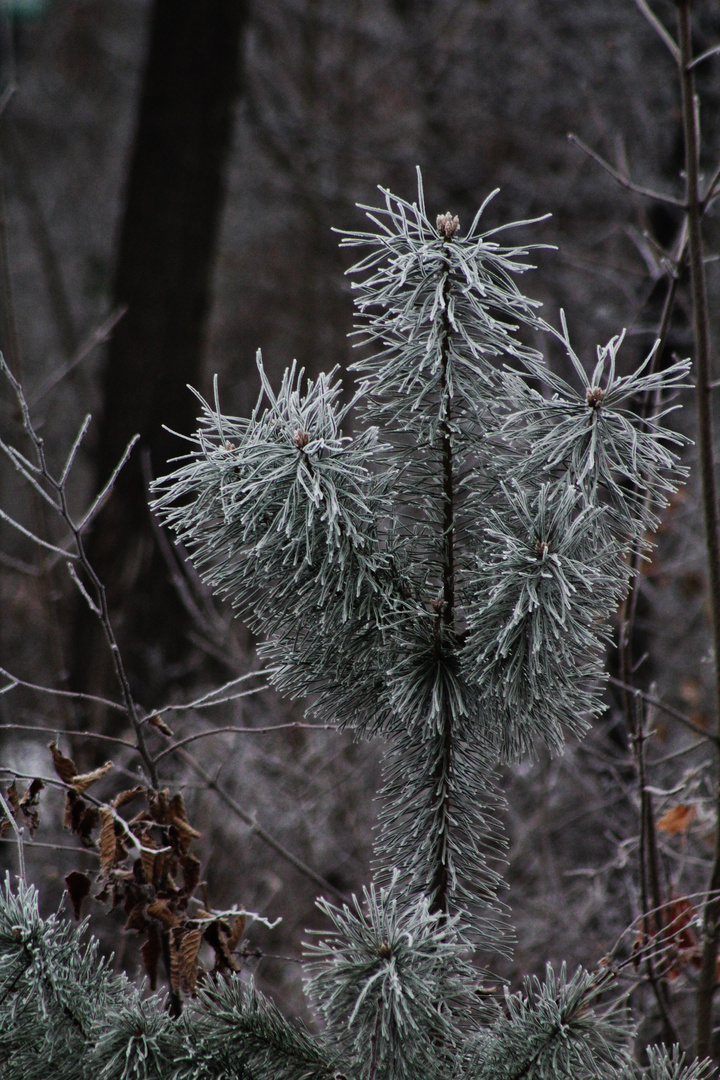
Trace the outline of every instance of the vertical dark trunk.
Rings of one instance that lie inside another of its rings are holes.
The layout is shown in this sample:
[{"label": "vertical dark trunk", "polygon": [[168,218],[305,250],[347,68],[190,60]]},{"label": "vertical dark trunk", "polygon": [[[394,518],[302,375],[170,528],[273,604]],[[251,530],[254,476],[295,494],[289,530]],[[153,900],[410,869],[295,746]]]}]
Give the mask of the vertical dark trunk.
[{"label": "vertical dark trunk", "polygon": [[[185,384],[199,381],[215,247],[223,202],[225,166],[232,137],[234,105],[239,85],[240,38],[247,16],[247,0],[155,0],[150,17],[149,42],[119,241],[113,301],[127,309],[108,347],[103,387],[104,410],[97,452],[97,481],[105,483],[134,432],[141,435],[140,445],[119,477],[112,496],[95,525],[89,544],[90,557],[108,589],[111,606],[118,613],[117,630],[136,691],[149,699],[164,690],[164,660],[182,652],[183,621],[152,537],[142,463],[145,452],[156,475],[178,451],[178,441],[163,430],[163,425],[184,433],[192,431],[197,407]],[[75,642],[74,683],[94,692],[110,690],[110,667],[92,643],[99,640],[89,614],[81,613]]]}]

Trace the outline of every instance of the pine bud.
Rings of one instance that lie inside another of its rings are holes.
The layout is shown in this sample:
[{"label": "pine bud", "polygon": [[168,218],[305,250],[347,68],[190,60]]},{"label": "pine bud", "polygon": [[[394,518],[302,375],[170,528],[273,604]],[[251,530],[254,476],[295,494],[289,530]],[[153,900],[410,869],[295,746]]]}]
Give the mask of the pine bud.
[{"label": "pine bud", "polygon": [[586,390],[586,400],[589,406],[594,410],[598,410],[605,396],[605,390],[598,386],[590,387]]},{"label": "pine bud", "polygon": [[301,450],[308,444],[309,440],[309,433],[299,430],[295,434],[293,441],[296,447]]},{"label": "pine bud", "polygon": [[459,228],[459,219],[457,215],[453,216],[449,211],[444,214],[437,215],[436,226],[440,235],[447,239],[451,239]]}]

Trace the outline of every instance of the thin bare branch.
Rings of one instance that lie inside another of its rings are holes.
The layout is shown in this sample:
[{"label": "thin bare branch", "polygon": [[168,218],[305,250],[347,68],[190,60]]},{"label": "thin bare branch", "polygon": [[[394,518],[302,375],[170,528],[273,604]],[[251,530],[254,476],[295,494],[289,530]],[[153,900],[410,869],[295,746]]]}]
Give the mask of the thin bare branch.
[{"label": "thin bare branch", "polygon": [[73,464],[81,443],[87,431],[91,421],[91,417],[88,413],[84,419],[68,455],[65,466],[58,482],[62,486],[66,481]]},{"label": "thin bare branch", "polygon": [[51,505],[56,512],[60,510],[57,503],[53,498],[42,486],[38,481],[33,474],[43,475],[42,470],[38,469],[25,459],[23,455],[14,448],[0,440],[0,448],[10,460],[15,468],[39,494],[43,499]]},{"label": "thin bare branch", "polygon": [[645,0],[635,0],[636,5],[645,18],[661,39],[671,54],[676,64],[680,65],[681,59],[680,49],[675,41],[651,9]]},{"label": "thin bare branch", "polygon": [[0,565],[23,574],[33,577],[39,577],[43,574],[43,569],[0,551]]},{"label": "thin bare branch", "polygon": [[224,787],[202,767],[198,761],[184,749],[179,749],[179,754],[188,765],[238,818],[261,840],[303,875],[323,890],[342,902],[347,901],[348,897],[301,860],[270,834],[259,824],[254,816],[243,809]]},{"label": "thin bare branch", "polygon": [[95,602],[89,594],[84,585],[75,571],[72,563],[68,562],[66,565],[71,578],[88,605],[91,611],[98,617],[102,617],[102,612]]},{"label": "thin bare branch", "polygon": [[11,685],[0,689],[0,693],[4,693],[19,686],[36,692],[70,699],[91,701],[116,711],[125,712],[125,707],[120,703],[94,695],[80,692],[62,690],[31,683],[15,676],[0,666],[0,675],[10,680]]},{"label": "thin bare branch", "polygon": [[113,311],[104,322],[94,329],[69,362],[57,370],[29,400],[29,406],[33,407],[57,385],[97,347],[105,342],[110,336],[113,329],[124,315],[127,309],[123,306]]},{"label": "thin bare branch", "polygon": [[609,676],[610,683],[625,691],[640,698],[646,703],[652,705],[673,718],[700,737],[720,746],[720,737],[715,733],[706,729],[681,712],[657,697],[628,684],[617,678]]},{"label": "thin bare branch", "polygon": [[[99,853],[92,848],[88,847],[73,846],[37,841],[31,839],[29,846],[30,850],[37,848],[49,849],[55,851],[63,851],[99,857]],[[8,837],[0,837],[0,843],[14,843],[15,841]]]},{"label": "thin bare branch", "polygon": [[[111,736],[87,730],[75,730],[67,729],[61,726],[52,727],[13,723],[0,724],[0,730],[15,731],[44,734],[63,735],[70,737],[74,736],[108,742],[126,747],[132,750],[136,749],[134,742],[115,736]],[[73,696],[84,696],[79,694]]]},{"label": "thin bare branch", "polygon": [[599,165],[619,184],[626,189],[648,198],[683,209],[685,208],[684,200],[658,192],[635,183],[621,173],[608,162],[589,147],[578,137],[571,132],[567,138]]},{"label": "thin bare branch", "polygon": [[720,193],[720,162],[713,173],[706,187],[706,192],[700,203],[701,211],[704,215],[709,206]]},{"label": "thin bare branch", "polygon": [[126,463],[131,453],[133,448],[141,436],[137,434],[132,437],[128,444],[120,460],[113,471],[108,481],[92,503],[78,527],[78,533],[82,532],[103,506],[112,489],[119,474]]},{"label": "thin bare branch", "polygon": [[694,68],[707,59],[716,55],[720,55],[720,44],[707,50],[692,60],[688,65],[688,70],[694,69]]},{"label": "thin bare branch", "polygon": [[170,745],[155,756],[154,760],[156,764],[163,758],[173,753],[181,748],[195,741],[224,733],[251,734],[261,735],[288,729],[297,729],[318,731],[331,730],[337,731],[339,726],[332,724],[315,724],[300,722],[290,722],[264,727],[240,727],[231,725],[214,728],[188,736]]},{"label": "thin bare branch", "polygon": [[0,118],[2,118],[17,90],[17,84],[11,81],[0,96]]},{"label": "thin bare branch", "polygon": [[48,223],[47,214],[36,186],[32,168],[23,146],[23,140],[10,121],[1,130],[3,152],[15,176],[17,195],[24,209],[29,229],[33,239],[41,271],[45,281],[46,293],[58,340],[65,358],[72,356],[76,349],[78,338],[74,315],[62,263]]},{"label": "thin bare branch", "polygon": [[219,687],[205,693],[191,702],[170,704],[153,711],[152,716],[161,716],[172,711],[198,710],[222,704],[269,689],[269,686],[265,685],[235,693],[230,693],[231,688],[254,677],[263,677],[271,674],[273,669],[248,672],[229,681]]},{"label": "thin bare branch", "polygon": [[5,799],[4,795],[0,791],[0,806],[3,810],[15,835],[18,853],[19,875],[21,881],[26,882],[26,877],[22,830],[20,830],[15,820],[12,810]]},{"label": "thin bare branch", "polygon": [[0,508],[0,518],[1,518],[35,543],[44,548],[51,551],[65,559],[71,559],[76,560],[78,557],[75,553],[69,552],[40,538],[34,533],[23,526],[12,518]]}]

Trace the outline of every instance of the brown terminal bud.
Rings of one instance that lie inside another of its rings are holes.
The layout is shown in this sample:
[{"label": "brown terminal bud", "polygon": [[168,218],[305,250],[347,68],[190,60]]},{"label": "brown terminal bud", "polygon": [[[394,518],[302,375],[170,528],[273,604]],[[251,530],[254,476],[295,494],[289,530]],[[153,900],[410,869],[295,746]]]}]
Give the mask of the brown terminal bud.
[{"label": "brown terminal bud", "polygon": [[306,432],[298,430],[295,434],[293,441],[295,445],[298,449],[302,449],[308,444],[309,440],[309,434]]},{"label": "brown terminal bud", "polygon": [[547,542],[538,540],[535,547],[535,551],[538,558],[544,558],[547,554],[549,550],[549,546]]},{"label": "brown terminal bud", "polygon": [[392,955],[392,951],[390,946],[388,942],[384,941],[377,947],[377,952],[380,957],[384,959],[389,959]]},{"label": "brown terminal bud", "polygon": [[449,211],[444,214],[437,215],[436,226],[440,235],[446,239],[451,239],[459,228],[459,219],[457,215],[453,216]]},{"label": "brown terminal bud", "polygon": [[605,396],[605,390],[597,385],[593,387],[589,387],[586,391],[586,399],[588,406],[595,410],[599,410],[601,404]]}]

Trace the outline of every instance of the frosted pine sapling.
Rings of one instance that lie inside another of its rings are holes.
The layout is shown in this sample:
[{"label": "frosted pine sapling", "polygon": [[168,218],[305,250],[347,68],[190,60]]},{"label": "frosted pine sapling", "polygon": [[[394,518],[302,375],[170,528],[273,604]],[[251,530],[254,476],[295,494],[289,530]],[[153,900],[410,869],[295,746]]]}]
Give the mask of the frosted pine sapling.
[{"label": "frosted pine sapling", "polygon": [[[661,424],[665,409],[640,422],[630,403],[646,389],[661,395],[683,384],[690,362],[654,373],[650,356],[635,375],[618,377],[616,359],[622,335],[601,349],[590,379],[573,351],[564,319],[560,333],[545,325],[514,279],[528,268],[525,248],[501,246],[497,230],[479,231],[484,205],[465,234],[450,213],[428,218],[420,185],[417,204],[386,194],[384,209],[367,208],[376,231],[348,233],[341,242],[368,251],[354,269],[359,332],[374,350],[355,366],[360,378],[353,402],[343,406],[336,371],[307,382],[293,364],[275,394],[257,357],[263,393],[250,419],[231,418],[204,402],[201,427],[176,471],[156,483],[156,509],[182,540],[205,580],[261,633],[279,691],[308,698],[313,714],[387,741],[386,783],[377,852],[376,882],[352,908],[321,904],[334,929],[308,948],[309,998],[325,1023],[315,1036],[287,1021],[252,989],[231,981],[207,986],[179,1025],[163,1020],[156,997],[136,1008],[134,1042],[126,1059],[98,1057],[100,1045],[117,1045],[115,1019],[99,1010],[104,1038],[93,1048],[93,1076],[393,1078],[626,1077],[633,1073],[623,1017],[604,1018],[594,1001],[612,980],[611,972],[548,975],[494,1006],[482,994],[482,974],[467,961],[472,945],[485,955],[507,947],[507,918],[498,900],[502,801],[493,777],[498,762],[515,760],[541,742],[559,752],[567,734],[580,735],[598,708],[609,616],[627,588],[630,548],[642,546],[682,472],[672,448],[682,438]],[[21,951],[31,971],[36,953],[26,942],[58,933],[32,915],[34,899],[26,894],[14,931],[0,940],[0,1010],[11,1009],[27,972],[15,974]],[[552,332],[562,341],[580,383],[579,392],[552,373],[526,339]],[[650,1057],[653,1080],[692,1080],[704,1071],[664,1052]],[[363,423],[357,434],[342,433],[352,408]],[[48,984],[46,1014],[62,1006]],[[18,903],[8,891],[0,916]]]},{"label": "frosted pine sapling", "polygon": [[[629,400],[651,387],[675,387],[687,376],[687,361],[660,373],[617,377],[616,356],[622,337],[601,348],[591,380],[572,350],[564,323],[561,337],[583,386],[579,393],[547,370],[540,355],[521,341],[520,330],[548,330],[515,283],[525,250],[499,246],[495,231],[480,233],[481,209],[465,237],[450,214],[428,220],[421,190],[418,206],[386,194],[386,209],[369,212],[378,232],[346,234],[342,244],[371,249],[354,268],[360,333],[377,347],[371,357],[356,364],[360,387],[350,406],[342,406],[335,372],[302,386],[302,373],[290,368],[276,397],[258,360],[263,395],[250,420],[231,419],[207,405],[193,451],[176,472],[159,482],[156,508],[173,527],[212,588],[229,598],[262,634],[280,691],[310,697],[315,715],[388,740],[391,747],[378,869],[384,881],[396,869],[401,893],[429,899],[430,909],[448,914],[481,900],[485,914],[497,888],[498,798],[491,781],[495,764],[531,751],[539,739],[558,752],[566,731],[579,735],[597,708],[608,619],[627,586],[627,550],[657,524],[656,512],[679,472],[668,444],[681,441],[654,417],[640,425]],[[352,438],[340,432],[351,406],[361,414],[365,427]]]}]

